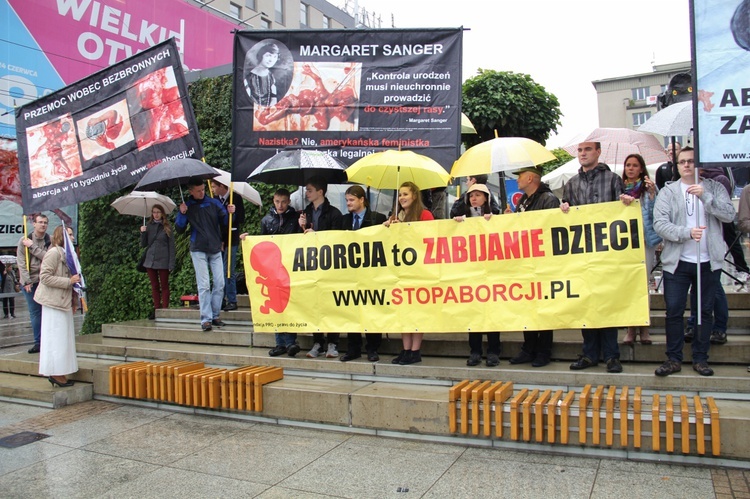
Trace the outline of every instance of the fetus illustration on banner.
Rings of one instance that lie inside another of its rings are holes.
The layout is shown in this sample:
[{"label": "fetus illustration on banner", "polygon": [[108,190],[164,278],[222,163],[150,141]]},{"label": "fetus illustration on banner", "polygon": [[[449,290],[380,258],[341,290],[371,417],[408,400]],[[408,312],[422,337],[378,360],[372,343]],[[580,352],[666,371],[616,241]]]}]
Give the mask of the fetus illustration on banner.
[{"label": "fetus illustration on banner", "polygon": [[260,306],[260,312],[267,315],[271,310],[281,314],[286,308],[290,299],[290,275],[282,263],[282,255],[278,246],[271,242],[263,242],[253,247],[250,257],[251,266],[258,274],[255,280],[256,284],[261,284],[261,294],[267,298],[264,304]]}]

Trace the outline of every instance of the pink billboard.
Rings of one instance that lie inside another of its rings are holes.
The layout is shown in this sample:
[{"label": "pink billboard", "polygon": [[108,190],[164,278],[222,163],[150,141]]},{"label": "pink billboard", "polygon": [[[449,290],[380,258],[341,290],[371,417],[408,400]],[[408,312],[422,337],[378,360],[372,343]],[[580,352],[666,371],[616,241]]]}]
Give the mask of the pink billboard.
[{"label": "pink billboard", "polygon": [[232,62],[232,30],[238,28],[237,24],[220,18],[183,0],[6,0],[66,85],[69,84],[174,36],[185,68],[191,70],[208,68]]}]

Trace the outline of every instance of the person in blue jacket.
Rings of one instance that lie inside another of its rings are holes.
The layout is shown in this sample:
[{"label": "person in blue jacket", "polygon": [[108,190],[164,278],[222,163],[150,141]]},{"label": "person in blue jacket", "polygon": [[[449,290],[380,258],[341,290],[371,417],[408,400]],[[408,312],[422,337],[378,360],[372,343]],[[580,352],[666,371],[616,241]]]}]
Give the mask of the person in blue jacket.
[{"label": "person in blue jacket", "polygon": [[[190,225],[190,252],[196,276],[199,298],[201,327],[204,332],[212,331],[212,326],[222,327],[226,324],[219,318],[224,291],[225,282],[222,257],[222,234],[228,226],[228,211],[234,213],[234,205],[225,206],[217,199],[206,196],[204,180],[192,177],[188,182],[189,198],[180,205],[175,224],[178,233],[184,233]],[[213,279],[213,290],[209,278],[209,268]]]}]

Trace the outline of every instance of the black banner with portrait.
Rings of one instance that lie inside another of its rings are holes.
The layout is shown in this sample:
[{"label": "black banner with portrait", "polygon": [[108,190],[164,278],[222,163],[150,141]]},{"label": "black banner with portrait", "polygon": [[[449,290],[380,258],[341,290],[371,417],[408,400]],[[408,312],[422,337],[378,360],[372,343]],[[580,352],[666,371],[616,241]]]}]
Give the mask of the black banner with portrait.
[{"label": "black banner with portrait", "polygon": [[202,158],[202,148],[176,44],[170,39],[78,82],[16,109],[16,125],[23,212],[29,214],[75,204],[117,191],[140,180],[148,169],[166,160],[184,157]]},{"label": "black banner with portrait", "polygon": [[233,181],[243,181],[262,162],[282,150],[303,148],[324,151],[347,165],[371,153],[392,149],[410,150],[431,157],[448,170],[459,155],[460,137],[462,28],[449,29],[305,30],[243,31],[235,34],[233,144]]}]

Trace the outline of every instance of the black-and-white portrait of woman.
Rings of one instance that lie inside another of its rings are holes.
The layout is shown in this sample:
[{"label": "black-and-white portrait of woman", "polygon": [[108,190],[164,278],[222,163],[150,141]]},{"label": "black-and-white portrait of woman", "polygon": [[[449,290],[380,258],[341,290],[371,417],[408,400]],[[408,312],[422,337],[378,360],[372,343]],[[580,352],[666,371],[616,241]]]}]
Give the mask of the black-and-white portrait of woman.
[{"label": "black-and-white portrait of woman", "polygon": [[293,63],[291,52],[284,44],[274,39],[267,39],[257,43],[246,53],[243,73],[245,90],[250,98],[257,104],[264,107],[273,106],[286,94],[291,82]]}]

